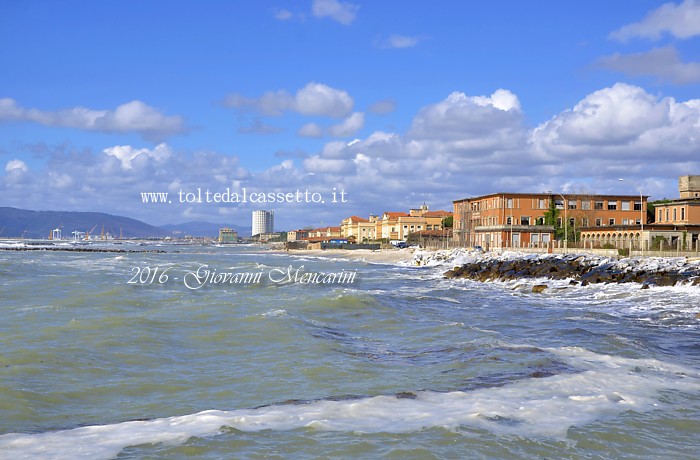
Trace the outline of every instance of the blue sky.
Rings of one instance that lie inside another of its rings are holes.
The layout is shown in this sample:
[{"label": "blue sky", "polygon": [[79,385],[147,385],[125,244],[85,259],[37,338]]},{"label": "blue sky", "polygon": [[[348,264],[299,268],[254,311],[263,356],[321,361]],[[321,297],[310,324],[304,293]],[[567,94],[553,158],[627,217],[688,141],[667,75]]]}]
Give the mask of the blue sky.
[{"label": "blue sky", "polygon": [[[0,205],[34,209],[89,210],[121,214],[158,224],[200,220],[248,226],[253,209],[275,209],[278,229],[338,224],[345,216],[405,210],[425,202],[433,209],[450,209],[452,199],[501,191],[530,191],[643,193],[653,198],[676,197],[678,175],[700,173],[700,1],[544,1],[438,2],[306,0],[302,1],[0,2]],[[292,192],[306,189],[328,195],[333,188],[347,192],[347,203],[178,203],[174,194],[199,188],[212,191]],[[169,192],[173,203],[143,204],[140,192]]]}]

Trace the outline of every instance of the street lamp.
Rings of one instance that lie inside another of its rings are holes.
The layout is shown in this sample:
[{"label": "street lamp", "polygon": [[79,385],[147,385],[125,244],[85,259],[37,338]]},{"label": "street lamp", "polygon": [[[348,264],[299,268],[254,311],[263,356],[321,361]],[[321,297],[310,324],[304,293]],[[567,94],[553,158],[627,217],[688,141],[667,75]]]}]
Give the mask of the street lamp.
[{"label": "street lamp", "polygon": [[[636,187],[639,192],[640,196],[640,245],[642,245],[642,250],[644,250],[642,240],[643,242],[644,220],[644,212],[643,197],[641,187],[638,186]],[[623,181],[626,179],[622,178],[619,178],[619,181]]]}]

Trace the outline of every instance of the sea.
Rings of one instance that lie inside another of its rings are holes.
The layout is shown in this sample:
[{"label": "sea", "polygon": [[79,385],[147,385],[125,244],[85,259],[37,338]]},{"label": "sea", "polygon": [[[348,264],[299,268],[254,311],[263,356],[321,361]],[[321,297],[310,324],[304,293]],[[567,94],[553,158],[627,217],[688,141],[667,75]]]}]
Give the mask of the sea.
[{"label": "sea", "polygon": [[414,266],[410,263],[388,264],[323,255],[276,251],[260,246],[194,246],[156,243],[145,246],[113,245],[138,252],[0,251],[0,459],[222,459],[241,458],[522,459],[697,458],[700,453],[700,286],[642,288],[638,283],[574,286],[565,281],[547,281],[549,288],[540,294],[531,292],[540,279],[485,283],[443,278],[450,265]]}]

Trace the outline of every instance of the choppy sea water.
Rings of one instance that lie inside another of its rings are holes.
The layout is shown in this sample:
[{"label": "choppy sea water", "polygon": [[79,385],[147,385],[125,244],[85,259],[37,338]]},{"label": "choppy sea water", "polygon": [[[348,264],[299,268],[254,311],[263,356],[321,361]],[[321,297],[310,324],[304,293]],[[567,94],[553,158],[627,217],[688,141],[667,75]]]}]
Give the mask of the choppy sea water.
[{"label": "choppy sea water", "polygon": [[[0,458],[417,458],[697,458],[700,447],[700,309],[699,287],[641,289],[636,284],[572,287],[562,280],[540,295],[531,292],[532,282],[490,283],[442,279],[446,267],[411,267],[273,253],[248,247],[163,247],[165,253],[0,252]],[[303,266],[305,272],[357,274],[352,283],[319,285],[269,281],[236,285],[213,284],[190,290],[183,279],[203,265],[220,273],[280,273]],[[147,268],[157,271],[153,282],[127,283]]]}]

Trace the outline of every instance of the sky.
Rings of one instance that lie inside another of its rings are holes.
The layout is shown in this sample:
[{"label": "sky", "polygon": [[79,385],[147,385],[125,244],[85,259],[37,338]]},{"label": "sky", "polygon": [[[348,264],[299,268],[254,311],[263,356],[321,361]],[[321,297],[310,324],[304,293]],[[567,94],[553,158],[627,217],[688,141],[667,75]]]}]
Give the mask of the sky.
[{"label": "sky", "polygon": [[653,199],[678,197],[678,175],[700,174],[700,0],[615,2],[596,0],[486,1],[310,0],[236,1],[0,1],[0,205],[36,210],[100,211],[136,218],[155,225],[193,221],[249,226],[253,209],[274,210],[276,230],[337,225],[346,217],[407,210],[427,203],[431,210],[452,210],[452,200],[498,192],[612,193],[649,196]]}]

